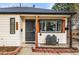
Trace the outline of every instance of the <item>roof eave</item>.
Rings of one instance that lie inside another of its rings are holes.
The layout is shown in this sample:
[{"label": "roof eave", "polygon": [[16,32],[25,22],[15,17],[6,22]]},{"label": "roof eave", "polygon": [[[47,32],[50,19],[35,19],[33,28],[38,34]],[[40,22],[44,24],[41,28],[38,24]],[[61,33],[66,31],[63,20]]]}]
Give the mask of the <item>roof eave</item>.
[{"label": "roof eave", "polygon": [[67,13],[63,12],[65,13],[60,12],[62,13],[57,12],[59,13],[55,12],[0,12],[0,14],[48,14],[61,15],[71,15],[78,14],[75,12]]}]

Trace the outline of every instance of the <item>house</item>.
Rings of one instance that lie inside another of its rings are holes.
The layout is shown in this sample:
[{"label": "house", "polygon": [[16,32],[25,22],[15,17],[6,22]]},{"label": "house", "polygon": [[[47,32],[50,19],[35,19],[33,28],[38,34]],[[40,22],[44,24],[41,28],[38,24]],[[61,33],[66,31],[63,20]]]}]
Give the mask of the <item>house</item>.
[{"label": "house", "polygon": [[[7,8],[0,8],[0,46],[22,46],[22,44],[35,44],[35,47],[56,47],[54,46],[60,47],[67,46],[72,47],[72,40],[71,31],[72,33],[71,27],[68,28],[68,25],[69,26],[71,26],[71,19],[74,14],[76,14],[76,12],[68,11],[57,11],[45,9],[38,8],[28,7],[9,7]],[[70,39],[67,38],[68,31],[67,33],[67,30],[69,29],[70,31]],[[68,20],[69,21],[69,25],[68,24]]]}]

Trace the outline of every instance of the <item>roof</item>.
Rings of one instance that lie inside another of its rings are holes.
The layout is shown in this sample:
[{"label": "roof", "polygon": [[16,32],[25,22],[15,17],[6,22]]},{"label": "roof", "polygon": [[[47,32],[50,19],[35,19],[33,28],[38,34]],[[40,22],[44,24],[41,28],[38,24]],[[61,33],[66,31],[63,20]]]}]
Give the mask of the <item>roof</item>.
[{"label": "roof", "polygon": [[7,8],[0,8],[0,14],[66,14],[71,15],[72,14],[76,14],[76,12],[70,11],[58,11],[47,9],[36,8],[30,7],[9,7]]}]

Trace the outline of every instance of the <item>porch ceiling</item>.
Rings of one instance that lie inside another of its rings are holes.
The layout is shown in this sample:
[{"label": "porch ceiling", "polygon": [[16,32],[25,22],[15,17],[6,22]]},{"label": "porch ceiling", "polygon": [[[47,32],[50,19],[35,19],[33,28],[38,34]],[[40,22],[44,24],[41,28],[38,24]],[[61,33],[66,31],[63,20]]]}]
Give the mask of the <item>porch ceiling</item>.
[{"label": "porch ceiling", "polygon": [[36,16],[39,16],[39,19],[58,19],[67,18],[71,16],[69,15],[21,15],[21,18],[24,19],[36,19]]}]

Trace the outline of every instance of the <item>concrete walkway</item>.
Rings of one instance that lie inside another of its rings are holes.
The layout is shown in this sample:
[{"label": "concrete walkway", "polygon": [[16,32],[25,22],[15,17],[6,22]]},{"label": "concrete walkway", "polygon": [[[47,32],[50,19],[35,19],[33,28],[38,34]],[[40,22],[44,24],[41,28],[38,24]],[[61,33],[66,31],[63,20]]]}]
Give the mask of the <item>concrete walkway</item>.
[{"label": "concrete walkway", "polygon": [[57,55],[57,53],[49,53],[37,52],[32,52],[32,47],[34,47],[33,43],[32,45],[28,44],[24,45],[23,46],[23,47],[21,51],[19,51],[21,52],[17,54],[20,55],[54,55],[52,54]]},{"label": "concrete walkway", "polygon": [[54,55],[52,54],[57,55],[57,53],[49,53],[37,52],[32,52],[32,51],[31,47],[27,48],[28,47],[23,47],[21,51],[18,55]]}]

